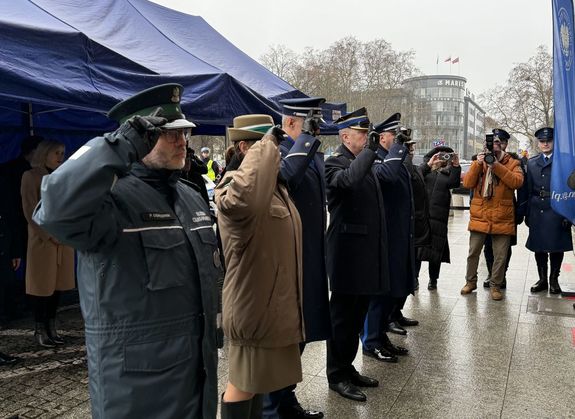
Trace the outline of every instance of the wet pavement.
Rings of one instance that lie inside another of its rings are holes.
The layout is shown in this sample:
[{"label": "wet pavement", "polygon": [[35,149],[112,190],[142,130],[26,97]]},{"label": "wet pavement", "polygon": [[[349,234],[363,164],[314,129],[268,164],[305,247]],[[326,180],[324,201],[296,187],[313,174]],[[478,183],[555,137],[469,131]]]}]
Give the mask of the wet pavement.
[{"label": "wet pavement", "polygon": [[[503,301],[495,302],[490,299],[488,290],[481,287],[471,295],[461,296],[458,291],[463,287],[468,243],[467,212],[457,211],[449,224],[452,264],[443,264],[437,291],[427,291],[427,263],[422,264],[421,289],[408,300],[403,314],[420,320],[419,326],[409,328],[407,336],[390,335],[393,342],[408,347],[411,353],[396,364],[388,364],[358,355],[354,363],[360,372],[380,380],[380,387],[366,390],[368,401],[363,403],[346,400],[329,390],[325,376],[325,342],[309,344],[303,356],[304,379],[297,389],[298,398],[304,407],[325,411],[327,418],[561,418],[575,417],[575,312],[570,301],[543,293],[535,296],[528,291],[537,276],[534,257],[524,246],[528,231],[522,224],[507,276],[508,284]],[[17,414],[24,418],[79,418],[90,417],[87,377],[81,318],[77,306],[60,313],[61,324],[69,343],[59,350],[37,350],[33,343],[31,320],[16,322],[11,329],[0,331],[0,350],[22,357],[22,362],[12,367],[0,367],[0,419]],[[565,256],[560,285],[575,289],[575,257],[569,252]],[[220,387],[226,383],[226,358],[223,350],[219,369]],[[485,278],[486,271],[483,259],[480,268],[480,279]]]}]

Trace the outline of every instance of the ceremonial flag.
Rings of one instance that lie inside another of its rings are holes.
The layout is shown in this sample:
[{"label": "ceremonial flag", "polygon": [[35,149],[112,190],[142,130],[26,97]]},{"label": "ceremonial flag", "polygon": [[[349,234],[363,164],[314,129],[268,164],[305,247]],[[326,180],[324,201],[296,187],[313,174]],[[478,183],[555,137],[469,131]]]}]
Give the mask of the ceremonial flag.
[{"label": "ceremonial flag", "polygon": [[452,62],[454,64],[459,62],[459,57],[457,57],[453,59]]},{"label": "ceremonial flag", "polygon": [[572,0],[553,0],[553,88],[554,110],[554,141],[553,160],[551,178],[551,205],[554,211],[560,214],[575,224],[575,96],[574,29],[574,13]]},{"label": "ceremonial flag", "polygon": [[444,62],[450,62],[451,61],[451,57],[450,55],[447,59],[446,58]]}]

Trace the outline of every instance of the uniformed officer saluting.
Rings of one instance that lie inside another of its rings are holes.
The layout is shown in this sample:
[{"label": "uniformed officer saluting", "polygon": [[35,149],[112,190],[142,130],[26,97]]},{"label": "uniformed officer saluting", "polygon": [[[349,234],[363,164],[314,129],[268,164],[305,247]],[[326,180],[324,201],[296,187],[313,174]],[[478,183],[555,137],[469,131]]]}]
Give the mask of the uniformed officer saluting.
[{"label": "uniformed officer saluting", "polygon": [[[325,102],[324,98],[313,97],[282,100],[282,128],[287,134],[278,146],[282,157],[280,169],[280,173],[287,183],[290,195],[294,201],[301,218],[303,237],[303,302],[306,342],[326,340],[331,334],[327,277],[325,262],[326,201],[325,192],[324,163],[323,153],[317,152],[321,143],[315,136],[319,134],[322,113],[321,104]],[[324,417],[322,412],[304,409],[299,403],[295,394],[295,384],[287,388],[268,394],[264,400],[263,418],[276,418],[278,413],[282,419],[297,418],[318,419]],[[299,348],[303,352],[306,343],[302,343]]]},{"label": "uniformed officer saluting", "polygon": [[85,323],[92,414],[94,418],[216,418],[217,384],[216,317],[217,303],[216,280],[220,266],[215,237],[207,205],[199,194],[179,179],[179,170],[185,165],[186,137],[195,125],[186,120],[179,107],[183,87],[174,83],[146,90],[118,104],[109,112],[109,116],[122,124],[117,131],[91,140],[58,169],[43,179],[41,201],[33,219],[55,238],[79,250],[78,277],[81,307]]},{"label": "uniformed officer saluting", "polygon": [[[549,293],[556,294],[561,293],[558,279],[563,258],[565,251],[573,250],[571,237],[570,222],[551,209],[551,190],[550,186],[553,151],[553,128],[545,127],[536,131],[534,135],[538,140],[541,154],[528,160],[527,176],[528,190],[529,195],[527,208],[526,223],[529,227],[529,236],[525,247],[534,252],[539,276],[539,280],[531,288],[531,292],[539,292],[549,289]],[[548,257],[550,262],[549,284],[547,280],[548,271]]]},{"label": "uniformed officer saluting", "polygon": [[371,171],[379,141],[379,134],[371,132],[368,139],[369,121],[365,107],[339,118],[335,123],[338,127],[341,144],[335,153],[326,160],[325,176],[330,222],[327,234],[327,268],[331,289],[330,311],[332,326],[332,336],[327,342],[327,376],[330,388],[343,397],[358,401],[366,401],[367,397],[358,387],[377,387],[380,383],[375,379],[361,375],[352,364],[358,350],[358,336],[361,332],[371,296],[389,291],[389,279],[387,261],[386,235],[383,203],[379,183]]}]

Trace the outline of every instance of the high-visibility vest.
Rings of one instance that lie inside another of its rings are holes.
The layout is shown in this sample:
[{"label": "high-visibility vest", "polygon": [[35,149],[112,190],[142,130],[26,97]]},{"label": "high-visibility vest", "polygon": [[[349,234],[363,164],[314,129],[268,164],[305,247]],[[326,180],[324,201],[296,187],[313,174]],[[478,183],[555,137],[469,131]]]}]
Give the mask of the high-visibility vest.
[{"label": "high-visibility vest", "polygon": [[213,181],[215,181],[216,177],[216,174],[214,170],[213,169],[213,160],[210,159],[207,164],[208,172],[207,171],[207,176]]}]

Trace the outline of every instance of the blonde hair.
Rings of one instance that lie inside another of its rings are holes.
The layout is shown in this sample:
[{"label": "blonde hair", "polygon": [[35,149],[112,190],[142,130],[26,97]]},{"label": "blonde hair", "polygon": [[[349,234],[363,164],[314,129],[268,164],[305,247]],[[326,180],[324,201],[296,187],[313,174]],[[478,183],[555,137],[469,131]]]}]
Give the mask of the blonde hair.
[{"label": "blonde hair", "polygon": [[34,153],[33,158],[31,164],[32,167],[44,167],[46,163],[47,159],[49,153],[56,149],[61,147],[64,148],[65,146],[62,142],[55,140],[42,140],[39,144]]}]

